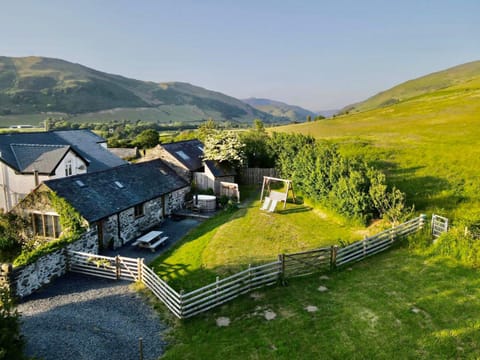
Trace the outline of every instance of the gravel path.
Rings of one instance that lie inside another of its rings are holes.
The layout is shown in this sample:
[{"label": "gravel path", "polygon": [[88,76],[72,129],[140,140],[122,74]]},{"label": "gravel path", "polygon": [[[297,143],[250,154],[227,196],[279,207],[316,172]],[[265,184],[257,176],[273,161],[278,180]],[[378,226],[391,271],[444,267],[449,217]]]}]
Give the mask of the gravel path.
[{"label": "gravel path", "polygon": [[26,351],[28,355],[40,357],[46,360],[71,359],[93,360],[100,359],[139,359],[138,338],[143,337],[144,359],[158,359],[163,352],[165,345],[162,335],[165,327],[155,313],[135,291],[131,290],[129,282],[120,282],[74,274],[67,275],[29,297],[26,302],[19,304],[18,309],[22,316],[22,331],[27,340]]},{"label": "gravel path", "polygon": [[[47,360],[56,360],[67,359],[72,360],[139,359],[139,337],[143,338],[143,352],[145,360],[158,359],[164,351],[165,343],[161,333],[166,329],[152,308],[145,303],[144,299],[130,288],[131,282],[110,280],[78,274],[68,273],[25,299],[19,304],[18,309],[22,316],[22,331],[27,341],[26,353]],[[186,219],[177,222],[171,221],[162,224],[162,228],[169,237],[168,244],[155,253],[127,245],[106,255],[113,256],[118,254],[131,257],[144,257],[147,263],[174,244],[187,232],[199,224],[197,220]]]}]

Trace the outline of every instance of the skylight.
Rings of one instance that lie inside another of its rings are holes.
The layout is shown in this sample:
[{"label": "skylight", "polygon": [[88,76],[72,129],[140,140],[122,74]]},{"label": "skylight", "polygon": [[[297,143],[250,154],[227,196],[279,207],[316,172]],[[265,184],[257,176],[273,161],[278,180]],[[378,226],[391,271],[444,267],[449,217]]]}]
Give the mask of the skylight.
[{"label": "skylight", "polygon": [[160,171],[163,175],[167,175],[167,173],[164,169],[160,169]]},{"label": "skylight", "polygon": [[180,150],[181,151],[176,151],[176,154],[180,156],[181,158],[185,160],[189,160],[190,158],[189,156],[182,151]]},{"label": "skylight", "polygon": [[84,183],[80,180],[75,180],[75,182],[78,186],[82,188],[87,186],[86,185],[85,183]]},{"label": "skylight", "polygon": [[197,148],[201,151],[203,152],[204,150],[203,146],[198,145]]},{"label": "skylight", "polygon": [[124,186],[121,182],[117,181],[114,182],[115,184],[118,188],[123,189],[124,187]]}]

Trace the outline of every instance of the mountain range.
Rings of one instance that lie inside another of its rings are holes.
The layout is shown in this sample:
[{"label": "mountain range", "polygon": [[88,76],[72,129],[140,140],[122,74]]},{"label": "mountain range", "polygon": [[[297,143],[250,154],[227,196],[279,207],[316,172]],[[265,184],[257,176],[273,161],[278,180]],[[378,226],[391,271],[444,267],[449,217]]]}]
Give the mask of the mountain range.
[{"label": "mountain range", "polygon": [[256,98],[252,97],[252,98],[243,99],[242,101],[259,110],[270,114],[276,117],[281,117],[286,118],[293,122],[305,122],[308,115],[313,119],[318,115],[314,112],[295,105],[291,105],[278,101],[268,99],[260,98]]},{"label": "mountain range", "polygon": [[266,113],[230,96],[186,83],[179,82],[159,83],[136,80],[95,70],[82,65],[69,62],[63,60],[43,57],[0,57],[0,124],[4,126],[13,123],[42,120],[48,117],[63,117],[74,122],[118,120],[143,120],[164,123],[178,122],[191,123],[200,122],[210,118],[220,121],[229,121],[233,123],[251,123],[256,117],[268,124],[290,122],[287,118]]}]

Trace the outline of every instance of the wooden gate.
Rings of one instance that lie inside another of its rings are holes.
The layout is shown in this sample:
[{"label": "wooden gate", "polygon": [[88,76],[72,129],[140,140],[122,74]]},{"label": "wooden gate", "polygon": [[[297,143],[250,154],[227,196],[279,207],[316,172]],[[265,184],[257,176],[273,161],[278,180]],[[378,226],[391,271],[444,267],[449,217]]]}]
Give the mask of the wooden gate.
[{"label": "wooden gate", "polygon": [[282,262],[282,270],[284,278],[308,275],[317,272],[330,270],[331,266],[332,250],[331,246],[319,249],[301,252],[279,255]]},{"label": "wooden gate", "polygon": [[140,273],[143,266],[143,258],[135,259],[118,256],[114,257],[110,257],[87,253],[71,251],[69,251],[68,266],[69,271],[79,273],[111,279],[121,280],[138,281],[141,277]]},{"label": "wooden gate", "polygon": [[432,222],[431,226],[432,232],[432,236],[436,239],[443,233],[447,231],[448,231],[448,218],[433,214],[432,217]]}]

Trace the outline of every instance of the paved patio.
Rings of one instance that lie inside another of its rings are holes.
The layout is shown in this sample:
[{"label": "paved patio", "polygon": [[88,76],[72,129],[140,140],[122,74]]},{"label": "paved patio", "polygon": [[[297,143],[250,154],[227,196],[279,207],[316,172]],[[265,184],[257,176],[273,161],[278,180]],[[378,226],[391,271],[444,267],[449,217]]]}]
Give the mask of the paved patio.
[{"label": "paved patio", "polygon": [[152,261],[161,254],[169,249],[193,228],[199,225],[202,220],[191,218],[186,218],[176,221],[171,219],[167,219],[159,226],[154,229],[163,231],[162,236],[168,236],[168,240],[163,244],[159,246],[155,252],[148,249],[142,248],[130,245],[135,241],[132,240],[119,249],[104,251],[101,255],[110,256],[114,256],[119,255],[124,257],[137,258],[144,258],[146,264]]}]

